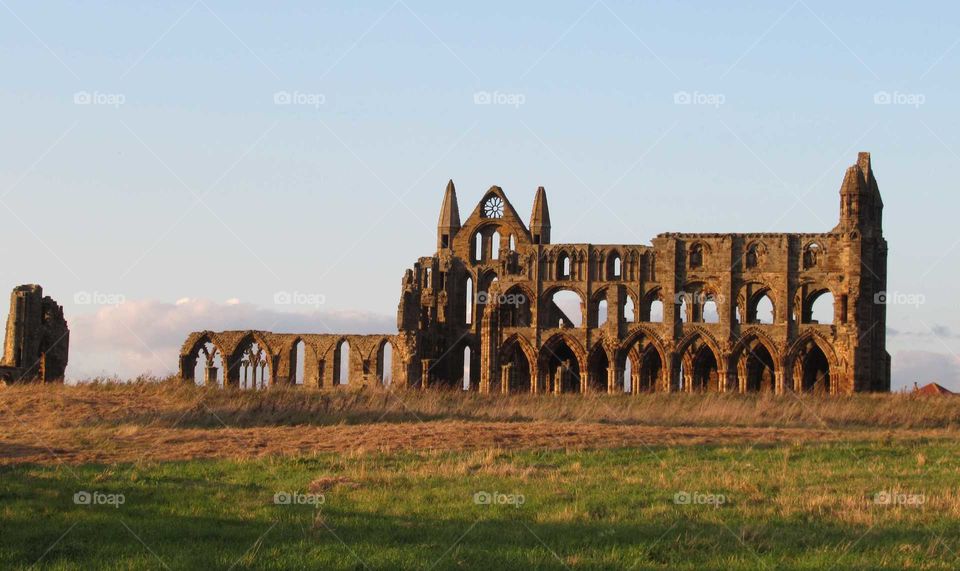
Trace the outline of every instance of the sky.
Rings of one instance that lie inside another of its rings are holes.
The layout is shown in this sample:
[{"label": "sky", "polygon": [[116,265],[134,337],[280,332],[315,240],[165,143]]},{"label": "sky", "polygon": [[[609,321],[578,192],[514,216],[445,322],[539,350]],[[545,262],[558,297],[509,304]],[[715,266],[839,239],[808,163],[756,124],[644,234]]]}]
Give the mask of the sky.
[{"label": "sky", "polygon": [[490,185],[501,185],[518,211],[528,216],[536,187],[547,187],[555,242],[647,243],[659,232],[826,232],[837,222],[841,177],[860,151],[869,151],[885,204],[884,231],[889,244],[888,335],[895,388],[933,380],[960,390],[960,317],[953,286],[960,278],[960,240],[954,230],[959,200],[955,173],[960,165],[960,6],[955,3],[831,2],[808,0],[749,2],[626,3],[613,0],[540,3],[490,2],[468,5],[410,0],[359,3],[172,1],[161,3],[0,0],[0,289],[36,282],[64,306],[71,328],[70,378],[170,373],[185,335],[194,329],[259,328],[277,331],[393,331],[402,272],[435,248],[437,215],[447,179],[454,179],[464,218]]}]

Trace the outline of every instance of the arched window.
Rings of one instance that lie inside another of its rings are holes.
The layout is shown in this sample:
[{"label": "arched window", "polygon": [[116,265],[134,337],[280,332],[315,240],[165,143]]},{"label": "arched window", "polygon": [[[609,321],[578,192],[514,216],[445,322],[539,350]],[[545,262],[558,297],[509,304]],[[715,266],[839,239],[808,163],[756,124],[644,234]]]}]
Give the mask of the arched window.
[{"label": "arched window", "polygon": [[219,386],[223,387],[223,376],[224,372],[222,355],[215,345],[210,342],[206,342],[198,349],[196,364],[193,378],[195,383],[200,385]]},{"label": "arched window", "polygon": [[635,310],[633,299],[628,295],[624,304],[623,313],[623,319],[625,322],[632,323],[636,321]]},{"label": "arched window", "polygon": [[677,305],[678,321],[685,324],[688,320],[688,310],[687,295],[680,295],[680,303]]},{"label": "arched window", "polygon": [[474,236],[474,261],[479,262],[484,261],[483,252],[483,238],[481,233],[477,232]]},{"label": "arched window", "polygon": [[556,259],[556,279],[561,280],[566,279],[570,279],[571,275],[571,262],[569,257],[565,252],[561,252]]},{"label": "arched window", "polygon": [[655,323],[659,323],[663,322],[664,312],[663,303],[660,299],[656,299],[651,302],[650,307],[650,317],[649,322]]},{"label": "arched window", "polygon": [[545,317],[545,321],[549,327],[571,327],[578,328],[582,326],[583,322],[583,311],[581,298],[576,292],[569,290],[559,290],[551,295],[551,303],[545,304],[547,308]]},{"label": "arched window", "polygon": [[470,390],[471,386],[471,350],[469,346],[465,346],[463,352],[463,373],[461,386],[464,391]]},{"label": "arched window", "polygon": [[663,308],[663,304],[660,298],[660,290],[654,289],[644,294],[640,301],[639,314],[639,320],[643,322],[662,322],[664,313]]},{"label": "arched window", "polygon": [[465,292],[465,324],[469,325],[472,324],[473,316],[473,299],[474,301],[473,283],[472,278],[468,277],[466,281]]},{"label": "arched window", "polygon": [[814,295],[810,301],[811,307],[811,316],[810,323],[831,324],[834,322],[834,296],[828,290]]},{"label": "arched window", "polygon": [[703,259],[704,255],[703,248],[703,244],[696,243],[691,245],[689,251],[689,268],[699,268],[703,266]]},{"label": "arched window", "polygon": [[350,347],[348,342],[344,340],[337,349],[337,354],[338,362],[336,363],[337,367],[337,375],[336,379],[338,384],[345,385],[349,383],[350,377]]},{"label": "arched window", "polygon": [[823,252],[822,253],[822,248],[818,242],[812,242],[804,248],[802,263],[804,269],[811,269],[820,265]]},{"label": "arched window", "polygon": [[621,381],[624,393],[631,393],[633,389],[632,388],[633,366],[632,361],[629,357],[625,359],[623,370],[623,377]]},{"label": "arched window", "polygon": [[757,300],[752,310],[752,323],[765,324],[774,324],[774,308],[773,303],[768,294],[762,294]]},{"label": "arched window", "polygon": [[294,383],[297,385],[304,385],[304,378],[306,359],[306,347],[305,342],[301,339],[295,344],[295,353],[294,368],[295,366]]},{"label": "arched window", "polygon": [[606,280],[619,280],[622,276],[622,263],[620,255],[614,252],[609,255],[607,262]]},{"label": "arched window", "polygon": [[269,382],[268,380],[270,375],[268,355],[260,346],[257,342],[250,341],[241,354],[240,369],[240,388],[253,389],[265,388]]},{"label": "arched window", "polygon": [[608,308],[608,302],[604,299],[598,303],[597,308],[597,328],[605,324],[607,320]]},{"label": "arched window", "polygon": [[766,249],[764,245],[760,243],[752,243],[747,248],[744,258],[746,268],[751,269],[760,267],[763,263],[766,253]]},{"label": "arched window", "polygon": [[516,251],[516,242],[515,237],[512,233],[509,238],[509,249],[512,251]]},{"label": "arched window", "polygon": [[496,260],[499,259],[499,255],[501,238],[499,231],[495,231],[492,237],[492,259]]},{"label": "arched window", "polygon": [[702,319],[704,323],[720,323],[719,314],[717,304],[712,296],[706,296],[702,309]]},{"label": "arched window", "polygon": [[377,368],[378,377],[382,385],[389,386],[392,380],[392,360],[393,346],[391,342],[387,341],[382,344],[379,350]]}]

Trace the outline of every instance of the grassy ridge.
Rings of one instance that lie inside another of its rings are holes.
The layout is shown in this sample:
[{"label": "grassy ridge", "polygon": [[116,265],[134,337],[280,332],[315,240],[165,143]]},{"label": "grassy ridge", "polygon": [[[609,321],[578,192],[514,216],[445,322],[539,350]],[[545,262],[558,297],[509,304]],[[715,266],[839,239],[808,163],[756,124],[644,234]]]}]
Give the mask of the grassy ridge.
[{"label": "grassy ridge", "polygon": [[[136,465],[64,467],[23,466],[0,468],[0,569],[26,569],[38,561],[41,569],[289,569],[565,569],[956,569],[960,502],[955,485],[960,463],[960,444],[940,441],[927,443],[750,446],[565,452],[498,452],[335,455],[243,461],[198,461]],[[79,491],[125,495],[120,507],[75,505],[72,498]],[[323,495],[320,506],[273,504],[274,493],[295,491]],[[477,492],[504,493],[501,505],[477,504]],[[922,497],[922,503],[877,502],[884,491],[901,498]],[[683,503],[683,496],[701,499]]]},{"label": "grassy ridge", "polygon": [[906,394],[867,394],[839,397],[788,394],[783,396],[718,394],[570,395],[483,395],[453,391],[392,391],[379,388],[346,388],[327,392],[280,386],[259,392],[202,388],[170,380],[126,383],[95,383],[76,386],[11,386],[0,389],[0,403],[31,422],[64,425],[109,425],[124,424],[207,428],[221,423],[236,427],[313,424],[320,425],[447,419],[497,421],[569,421],[668,426],[931,428],[960,428],[960,397],[922,397]]}]

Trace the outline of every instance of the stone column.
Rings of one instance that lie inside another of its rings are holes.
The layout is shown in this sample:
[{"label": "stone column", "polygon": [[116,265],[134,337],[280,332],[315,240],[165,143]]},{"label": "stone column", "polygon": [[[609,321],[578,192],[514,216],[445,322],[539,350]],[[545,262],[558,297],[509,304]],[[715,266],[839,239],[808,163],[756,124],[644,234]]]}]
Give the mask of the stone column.
[{"label": "stone column", "polygon": [[430,384],[430,376],[431,368],[433,363],[433,359],[421,359],[421,389],[425,389],[429,388]]},{"label": "stone column", "polygon": [[640,372],[631,372],[631,394],[637,395],[640,391]]},{"label": "stone column", "polygon": [[509,394],[510,390],[510,382],[513,363],[509,363],[507,364],[501,365],[501,394]]}]

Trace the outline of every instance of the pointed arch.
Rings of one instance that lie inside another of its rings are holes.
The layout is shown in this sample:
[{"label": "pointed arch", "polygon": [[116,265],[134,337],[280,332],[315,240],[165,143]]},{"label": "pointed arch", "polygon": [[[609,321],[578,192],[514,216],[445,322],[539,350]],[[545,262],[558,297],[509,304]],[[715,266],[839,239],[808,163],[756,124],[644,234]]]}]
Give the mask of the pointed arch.
[{"label": "pointed arch", "polygon": [[559,331],[547,339],[542,345],[538,361],[538,369],[544,377],[544,387],[547,392],[582,392],[583,381],[581,376],[587,367],[586,351],[578,340],[572,336]]},{"label": "pointed arch", "polygon": [[791,346],[788,351],[787,366],[792,375],[792,387],[799,392],[808,392],[820,394],[832,394],[840,391],[843,380],[842,376],[843,372],[836,354],[828,340],[815,331],[806,331]]},{"label": "pointed arch", "polygon": [[536,354],[529,342],[522,336],[517,333],[507,338],[501,345],[499,351],[501,367],[507,365],[507,380],[508,384],[507,393],[532,393],[536,362]]}]

